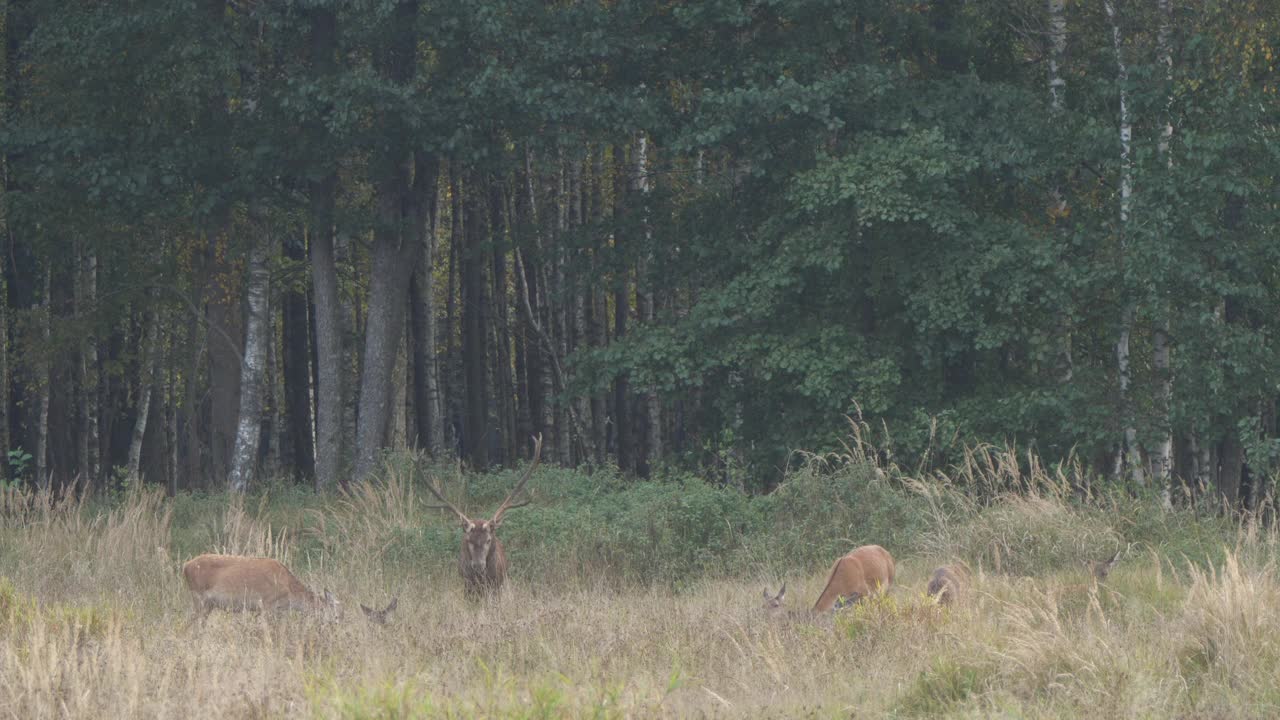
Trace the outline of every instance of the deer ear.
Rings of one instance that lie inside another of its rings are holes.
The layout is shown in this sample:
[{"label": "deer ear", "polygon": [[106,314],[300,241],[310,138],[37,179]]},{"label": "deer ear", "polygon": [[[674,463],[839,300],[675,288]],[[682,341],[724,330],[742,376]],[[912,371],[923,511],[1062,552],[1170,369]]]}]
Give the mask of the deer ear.
[{"label": "deer ear", "polygon": [[338,602],[335,596],[326,588],[323,592],[323,598],[328,604],[336,606]]},{"label": "deer ear", "polygon": [[769,592],[767,588],[766,588],[762,591],[763,593],[763,597],[766,601],[772,599],[772,597]]},{"label": "deer ear", "polygon": [[392,611],[396,609],[398,605],[398,597],[397,597],[391,601],[384,612],[388,612]]},{"label": "deer ear", "polygon": [[782,600],[786,593],[786,584],[784,581],[777,596],[777,600]]},{"label": "deer ear", "polygon": [[361,603],[360,608],[365,615],[372,616],[375,612],[370,608]]}]

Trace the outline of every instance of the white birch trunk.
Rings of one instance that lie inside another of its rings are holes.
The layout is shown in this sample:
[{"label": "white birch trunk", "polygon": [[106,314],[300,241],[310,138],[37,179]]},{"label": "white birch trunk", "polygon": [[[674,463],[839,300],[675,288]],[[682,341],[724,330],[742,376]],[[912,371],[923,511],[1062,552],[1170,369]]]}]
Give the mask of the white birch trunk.
[{"label": "white birch trunk", "polygon": [[[143,354],[140,365],[140,380],[137,413],[131,439],[126,468],[127,476],[131,482],[139,481],[142,448],[148,422],[154,384],[154,373],[159,361],[159,335],[160,315],[158,309],[154,308],[148,324],[145,336]],[[148,296],[154,305],[154,292]]]},{"label": "white birch trunk", "polygon": [[255,223],[255,231],[261,234],[254,239],[249,259],[247,291],[248,315],[241,372],[239,416],[231,469],[228,480],[228,487],[232,492],[245,493],[253,479],[259,446],[262,403],[262,383],[264,376],[264,364],[266,356],[268,300],[269,296],[268,236],[259,223]]},{"label": "white birch trunk", "polygon": [[[1119,89],[1119,132],[1121,147],[1121,191],[1119,215],[1119,231],[1122,266],[1126,259],[1127,244],[1126,237],[1130,218],[1133,178],[1131,154],[1132,128],[1128,102],[1128,69],[1123,57],[1123,44],[1119,23],[1112,0],[1103,3],[1110,22],[1117,70],[1117,82]],[[1130,381],[1130,338],[1134,313],[1134,308],[1126,290],[1122,290],[1121,322],[1115,349],[1118,373],[1118,381],[1124,426],[1122,438],[1115,465],[1116,476],[1120,475],[1126,461],[1135,483],[1145,485],[1145,476],[1138,447],[1129,391]]]}]

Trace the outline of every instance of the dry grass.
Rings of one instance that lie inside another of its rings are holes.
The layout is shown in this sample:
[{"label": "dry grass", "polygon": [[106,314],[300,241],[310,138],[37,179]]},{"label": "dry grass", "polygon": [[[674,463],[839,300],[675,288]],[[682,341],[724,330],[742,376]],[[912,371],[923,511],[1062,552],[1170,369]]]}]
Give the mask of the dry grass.
[{"label": "dry grass", "polygon": [[[297,533],[271,529],[262,511],[231,505],[210,523],[218,549],[285,558],[309,585],[331,587],[347,605],[345,621],[334,628],[301,616],[213,615],[204,628],[186,628],[190,605],[169,549],[170,505],[156,494],[136,492],[109,512],[92,514],[71,498],[26,500],[21,513],[0,513],[0,629],[0,718],[120,717],[806,717],[1271,717],[1280,712],[1280,588],[1273,565],[1275,537],[1266,531],[1243,531],[1221,566],[1199,567],[1154,552],[1130,554],[1104,584],[1095,584],[1082,566],[1060,560],[1082,551],[1082,535],[1103,543],[1115,533],[1050,493],[1010,498],[951,517],[920,544],[926,554],[899,553],[899,583],[887,597],[820,620],[795,615],[770,621],[760,609],[760,592],[776,578],[708,580],[680,590],[515,576],[501,598],[475,606],[463,599],[451,556],[427,557],[411,571],[385,565],[378,554],[389,533],[410,531],[401,503],[416,502],[410,486],[396,480],[360,488],[316,517],[326,539],[321,553],[302,553]],[[939,608],[922,595],[929,573],[946,552],[973,565],[972,591],[954,608]],[[827,576],[823,571],[788,577],[788,603],[798,609],[813,602]],[[398,594],[400,611],[386,628],[367,624],[355,603],[381,605]]]}]

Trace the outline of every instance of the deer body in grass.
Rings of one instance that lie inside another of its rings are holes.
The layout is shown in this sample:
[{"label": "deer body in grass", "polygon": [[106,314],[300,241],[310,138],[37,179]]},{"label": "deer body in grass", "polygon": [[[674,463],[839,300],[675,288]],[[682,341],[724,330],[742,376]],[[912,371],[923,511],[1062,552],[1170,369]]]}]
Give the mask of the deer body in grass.
[{"label": "deer body in grass", "polygon": [[[895,575],[895,563],[890,553],[878,544],[859,547],[837,560],[833,566],[827,584],[812,608],[812,613],[823,613],[853,604],[875,593],[884,591],[893,583]],[[765,592],[765,608],[771,612],[781,611],[785,592],[785,583],[776,597]]]},{"label": "deer body in grass", "polygon": [[950,605],[958,601],[964,593],[968,583],[968,573],[958,565],[949,565],[936,568],[933,572],[927,587],[927,594],[936,599],[939,604]]},{"label": "deer body in grass", "polygon": [[472,519],[448,501],[432,483],[428,483],[428,489],[443,505],[433,507],[446,508],[454,512],[459,519],[463,534],[459,562],[459,570],[464,582],[464,589],[469,597],[476,598],[494,593],[500,589],[506,579],[508,568],[508,561],[501,543],[496,534],[508,510],[528,504],[528,500],[516,504],[512,502],[521,492],[539,463],[543,437],[539,434],[535,439],[533,458],[529,466],[499,507],[491,519]]},{"label": "deer body in grass", "polygon": [[195,613],[193,620],[203,621],[210,611],[216,608],[233,611],[252,610],[300,610],[316,613],[328,620],[336,620],[341,612],[340,602],[326,589],[322,594],[315,594],[300,581],[281,563],[273,559],[214,554],[202,554],[185,563],[182,569],[183,578],[192,596]]}]

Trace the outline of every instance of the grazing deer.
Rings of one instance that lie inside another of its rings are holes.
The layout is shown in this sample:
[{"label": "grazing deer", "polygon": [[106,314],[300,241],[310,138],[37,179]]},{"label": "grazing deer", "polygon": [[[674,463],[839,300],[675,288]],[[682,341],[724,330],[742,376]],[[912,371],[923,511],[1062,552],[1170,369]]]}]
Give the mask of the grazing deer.
[{"label": "grazing deer", "polygon": [[1106,580],[1109,574],[1114,568],[1118,561],[1123,549],[1118,549],[1110,559],[1098,561],[1086,561],[1091,572],[1098,582],[1102,582]]},{"label": "grazing deer", "polygon": [[771,614],[776,614],[784,610],[783,602],[786,594],[786,585],[784,581],[777,595],[771,595],[767,588],[763,591],[764,603],[762,607]]},{"label": "grazing deer", "polygon": [[[895,567],[891,554],[878,545],[861,546],[835,562],[826,587],[809,613],[816,614],[848,607],[874,592],[886,590],[893,583]],[[763,594],[764,600],[763,608],[773,616],[783,613],[786,588],[785,582],[777,594],[773,595],[766,589]]]},{"label": "grazing deer", "polygon": [[958,601],[964,593],[967,585],[967,572],[959,566],[952,565],[939,567],[934,570],[927,587],[927,594],[936,599],[939,604],[949,605]]},{"label": "grazing deer", "polygon": [[512,505],[512,500],[519,495],[539,463],[543,437],[539,434],[535,439],[533,459],[523,475],[490,520],[473,520],[448,501],[432,483],[428,483],[427,488],[443,505],[431,507],[452,510],[458,517],[464,532],[459,562],[459,569],[464,581],[464,588],[468,596],[474,598],[493,593],[500,589],[507,576],[508,563],[503,547],[496,534],[506,512],[511,509],[527,505],[528,501]]},{"label": "grazing deer", "polygon": [[390,602],[383,610],[375,610],[360,603],[360,607],[365,616],[373,623],[379,625],[385,625],[389,618],[395,611],[398,605],[398,597]]},{"label": "grazing deer", "polygon": [[833,567],[827,584],[813,608],[814,613],[822,613],[855,603],[875,592],[882,592],[893,584],[895,573],[895,564],[891,554],[879,545],[866,545],[858,548],[837,560]]},{"label": "grazing deer", "polygon": [[341,616],[341,605],[327,589],[317,596],[295,577],[284,565],[273,559],[211,554],[202,554],[184,564],[182,571],[185,582],[192,596],[195,613],[193,620],[203,621],[212,609],[219,608],[231,611],[252,610],[303,610],[318,613],[326,620],[335,621]]}]

